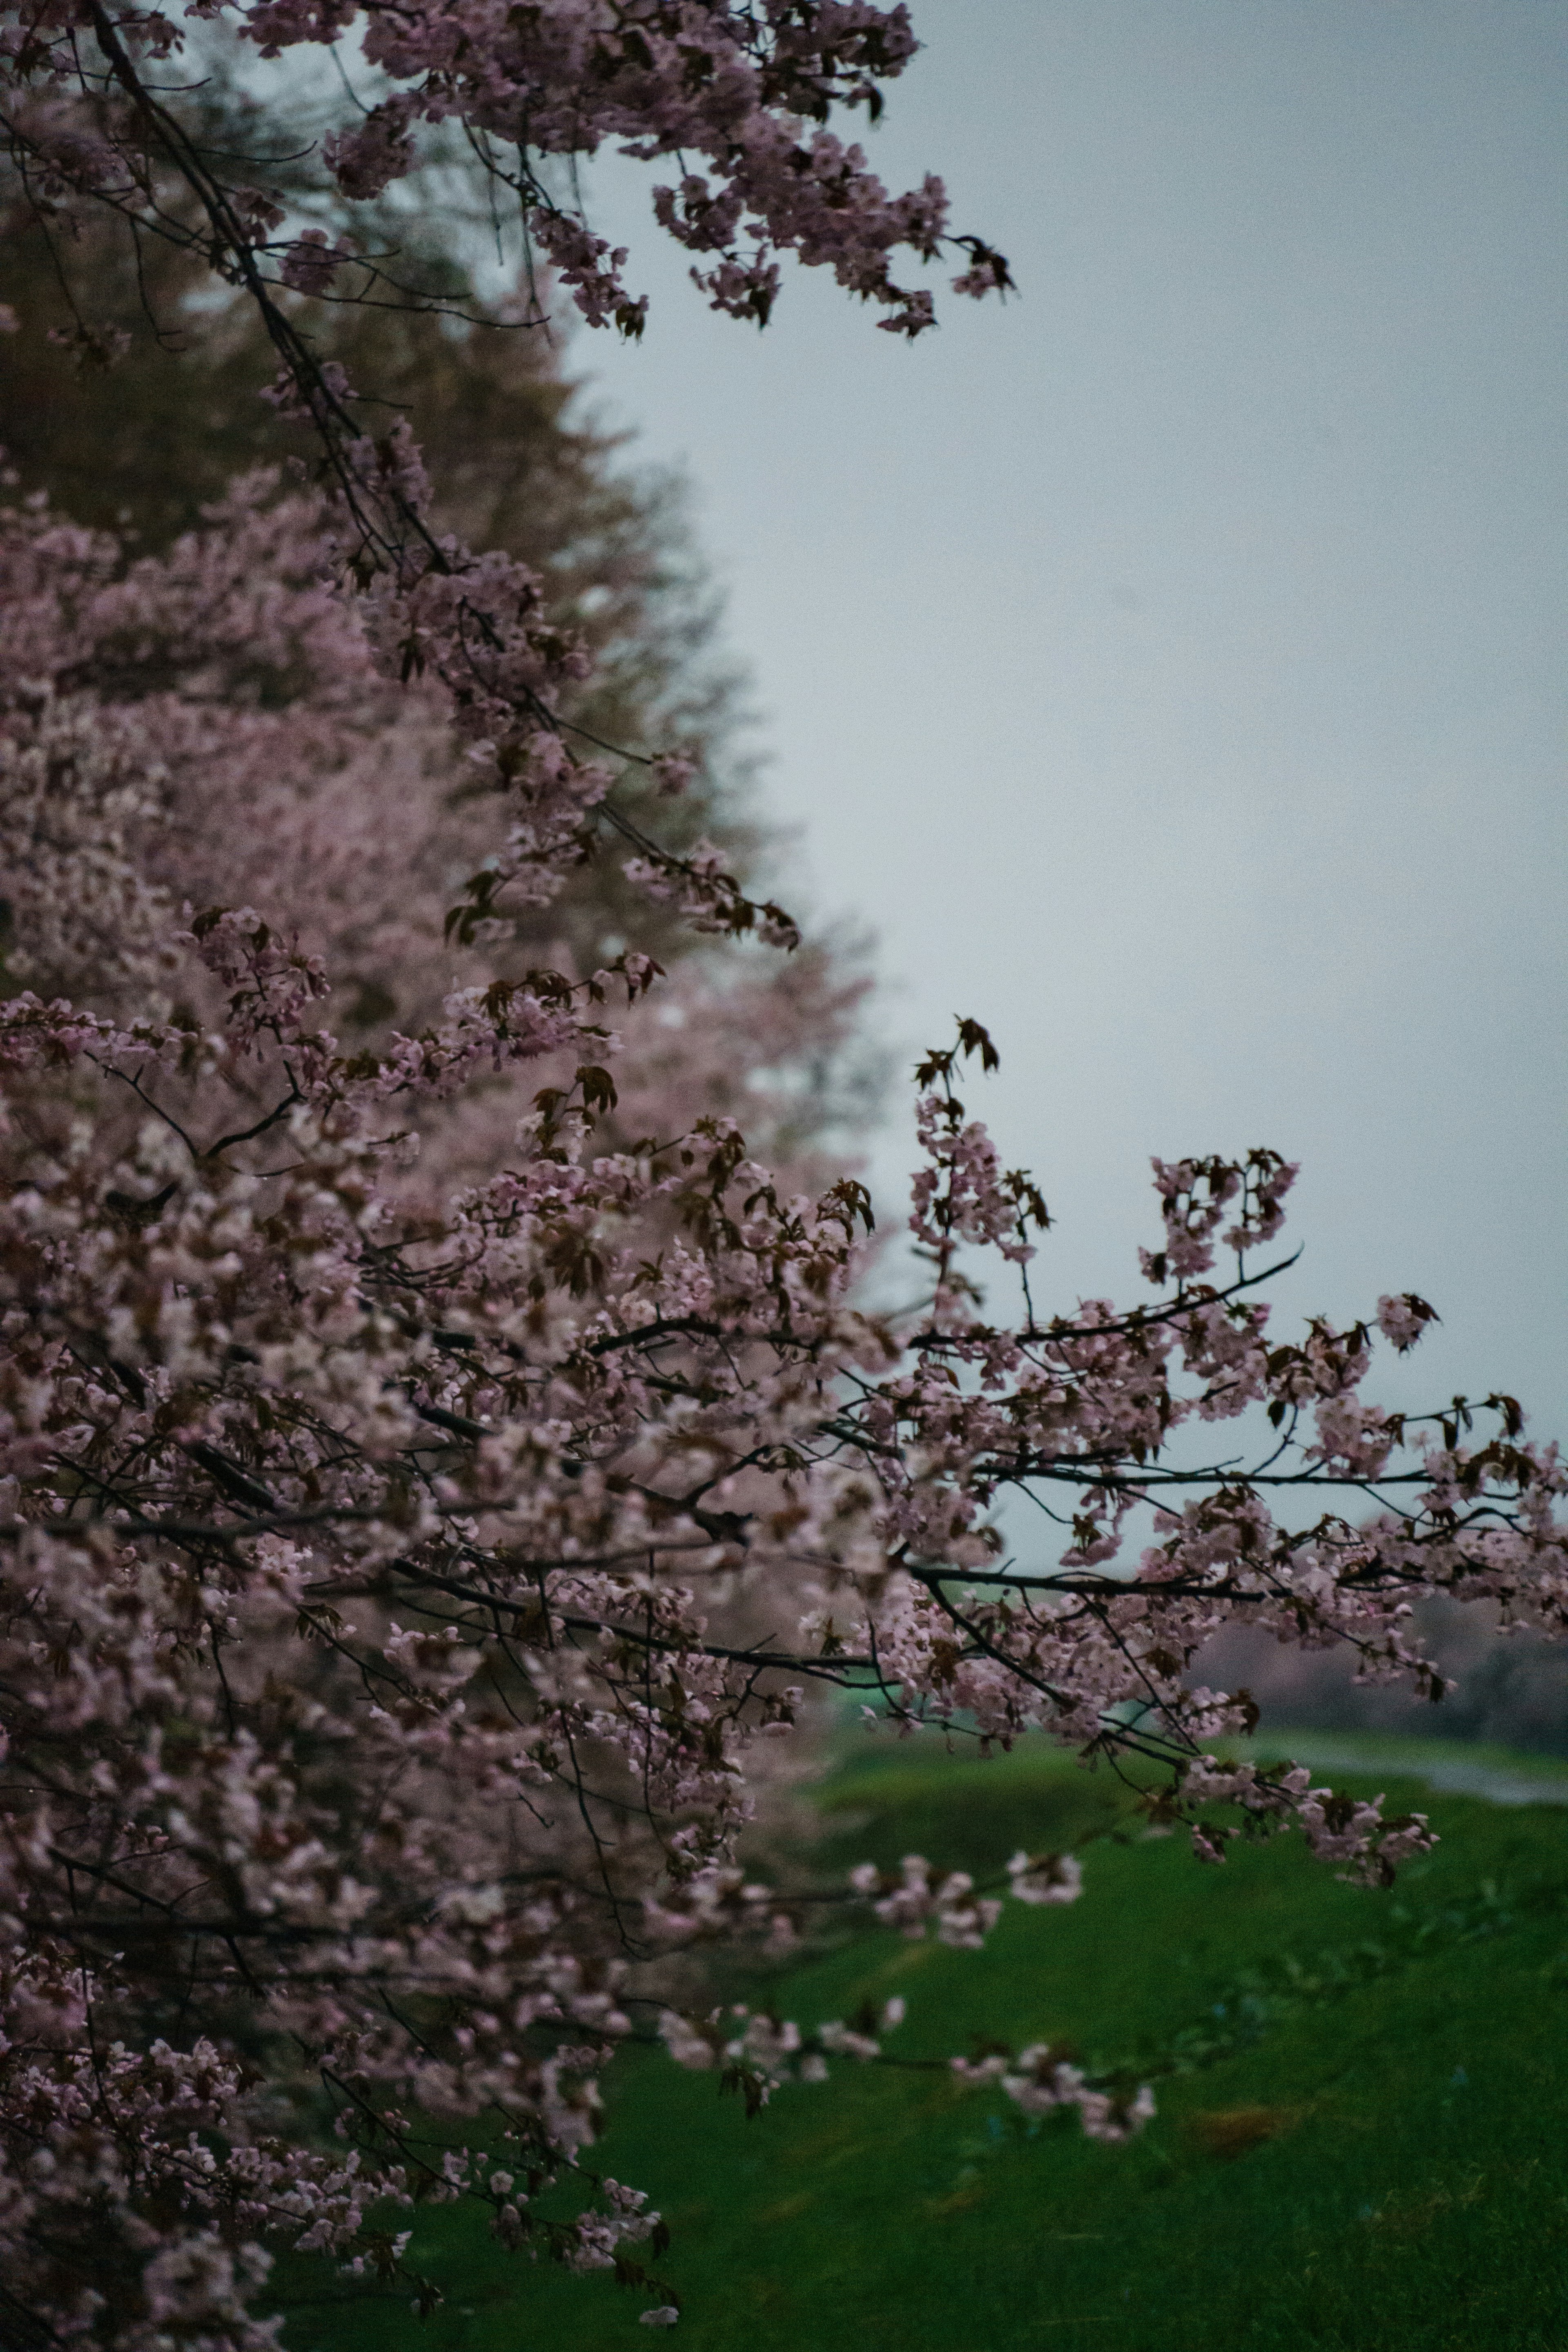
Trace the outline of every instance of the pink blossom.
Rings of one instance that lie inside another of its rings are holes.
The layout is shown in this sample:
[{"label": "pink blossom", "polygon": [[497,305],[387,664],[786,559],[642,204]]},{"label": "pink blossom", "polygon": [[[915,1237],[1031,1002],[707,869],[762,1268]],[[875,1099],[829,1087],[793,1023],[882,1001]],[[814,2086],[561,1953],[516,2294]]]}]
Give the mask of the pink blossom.
[{"label": "pink blossom", "polygon": [[1427,1303],[1411,1292],[1397,1297],[1381,1296],[1377,1303],[1377,1323],[1382,1333],[1400,1353],[1405,1352],[1416,1343],[1427,1323],[1436,1319],[1434,1311]]}]

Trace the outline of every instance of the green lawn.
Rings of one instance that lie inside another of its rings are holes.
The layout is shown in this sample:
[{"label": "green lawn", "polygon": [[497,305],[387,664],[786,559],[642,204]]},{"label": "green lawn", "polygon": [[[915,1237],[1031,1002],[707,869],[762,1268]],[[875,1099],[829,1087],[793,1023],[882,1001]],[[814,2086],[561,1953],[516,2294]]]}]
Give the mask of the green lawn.
[{"label": "green lawn", "polygon": [[[1375,1774],[1342,1769],[1348,1738],[1336,1736],[1334,1780],[1428,1811],[1444,1842],[1388,1895],[1344,1887],[1290,1840],[1238,1851],[1218,1870],[1195,1865],[1184,1839],[1109,1835],[1085,1849],[1086,1893],[1070,1909],[1008,1909],[985,1952],[967,1955],[875,1932],[772,1981],[763,1997],[806,2022],[901,1992],[910,2015],[888,2048],[915,2056],[958,2049],[968,2033],[1070,2042],[1093,2063],[1136,2056],[1155,2075],[1159,2116],[1131,2147],[1097,2147],[1061,2118],[1027,2129],[1001,2094],[961,2092],[945,2075],[838,2064],[828,2085],[787,2089],[752,2124],[710,2076],[680,2074],[658,2053],[635,2054],[616,2084],[602,2168],[650,2189],[674,2236],[660,2267],[681,2292],[684,2317],[668,2339],[637,2326],[644,2296],[501,2254],[479,2221],[444,2209],[418,2214],[410,2255],[448,2297],[423,2324],[399,2300],[297,2309],[286,2334],[291,2352],[604,2352],[663,2339],[706,2352],[1278,2352],[1308,2346],[1370,2352],[1568,2352],[1568,1809],[1446,1793],[1407,1775],[1460,1758],[1489,1764],[1504,1799],[1568,1792],[1568,1769],[1531,1759],[1381,1741],[1362,1747]],[[823,1788],[824,1866],[906,1853],[985,1864],[1118,1828],[1115,1783],[1038,1749],[984,1764],[872,1744]]]}]

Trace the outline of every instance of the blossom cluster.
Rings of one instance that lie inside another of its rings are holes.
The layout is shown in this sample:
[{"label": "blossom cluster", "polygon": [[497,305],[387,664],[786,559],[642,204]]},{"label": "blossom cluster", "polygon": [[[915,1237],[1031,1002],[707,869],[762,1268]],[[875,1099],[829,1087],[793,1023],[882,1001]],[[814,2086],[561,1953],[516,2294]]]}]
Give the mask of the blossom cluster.
[{"label": "blossom cluster", "polygon": [[[27,663],[3,714],[18,967],[40,981],[0,1013],[7,1200],[0,1215],[0,1578],[9,1836],[0,1868],[8,2271],[60,2326],[116,2326],[133,2347],[175,2318],[231,2345],[266,2341],[264,2273],[271,2248],[334,2252],[350,2267],[407,2273],[386,2206],[419,2194],[485,2203],[500,2239],[637,2274],[661,2227],[632,2193],[595,2181],[598,2079],[616,2049],[651,2020],[680,2063],[712,2064],[756,2104],[838,2062],[884,2063],[889,2015],[812,2027],[753,2013],[687,2016],[670,1987],[719,1943],[789,1948],[835,1889],[802,1893],[747,1872],[737,1852],[770,1754],[789,1739],[812,1681],[853,1690],[889,1723],[1005,1744],[1037,1729],[1140,1775],[1154,1818],[1189,1825],[1197,1853],[1292,1823],[1344,1871],[1384,1881],[1429,1833],[1419,1815],[1391,1820],[1289,1768],[1237,1759],[1246,1695],[1194,1687],[1192,1666],[1227,1621],[1436,1685],[1409,1627],[1425,1592],[1485,1597],[1561,1626],[1564,1549],[1552,1450],[1504,1397],[1429,1416],[1383,1412],[1362,1393],[1380,1339],[1403,1350],[1432,1317],[1412,1295],[1340,1328],[1320,1318],[1293,1339],[1270,1330],[1256,1254],[1276,1233],[1290,1171],[1270,1156],[1156,1165],[1163,1245],[1143,1260],[1152,1297],[988,1319],[973,1276],[988,1252],[1026,1286],[1045,1204],[955,1093],[963,1061],[993,1057],[973,1023],[921,1067],[911,1221],[931,1291],[903,1314],[874,1314],[857,1297],[869,1204],[856,1183],[793,1188],[750,1152],[734,1118],[694,1108],[687,1026],[649,1023],[688,986],[625,951],[613,968],[522,971],[441,988],[436,950],[396,933],[428,1015],[344,1046],[328,1025],[333,957],[363,953],[375,929],[327,860],[274,858],[309,940],[247,903],[178,912],[201,842],[193,781],[214,760],[403,793],[365,622],[323,581],[320,511],[244,495],[168,564],[128,567],[35,508],[0,531],[7,603]],[[866,1866],[836,1892],[886,1927],[979,1946],[1005,1891],[908,1856],[896,1873]],[[1066,2105],[1105,2137],[1134,2129],[1147,2099],[1082,2078],[1068,2057],[962,2064],[1027,2112]],[[1026,1567],[1000,1557],[995,1507],[1010,1489],[1038,1493],[1063,1518],[1061,1558]],[[257,707],[230,682],[335,645],[353,688]],[[1026,1905],[1073,1900],[1077,1856],[1019,1852],[1005,1887]],[[1268,1433],[1254,1463],[1192,1449],[1215,1420]],[[577,2219],[540,2210],[547,2182],[577,2181]]]},{"label": "blossom cluster", "polygon": [[[1261,1328],[1249,1275],[1010,1328],[979,1323],[953,1281],[902,1322],[857,1307],[854,1188],[786,1198],[722,1118],[667,1145],[595,1154],[589,1101],[525,1116],[510,1164],[458,1195],[440,1222],[407,1215],[381,1174],[388,1096],[444,1097],[552,1049],[579,1007],[474,994],[419,1049],[344,1055],[315,1020],[325,982],[248,911],[192,922],[175,950],[216,971],[227,1001],[213,1032],[146,1019],[129,1026],[26,995],[5,1011],[12,1188],[4,1216],[0,1450],[10,1834],[0,1878],[10,1953],[4,2144],[18,2170],[13,2243],[31,2294],[64,2316],[123,2306],[153,2327],[167,2275],[216,2341],[259,2342],[233,2314],[279,2241],[363,2260],[374,2207],[416,2193],[479,2197],[509,2242],[546,2232],[524,2183],[586,2170],[603,2068],[680,1950],[787,1924],[791,1899],[738,1869],[757,1743],[790,1727],[807,1676],[858,1687],[906,1732],[927,1724],[1008,1742],[1029,1729],[1164,1765],[1149,1800],[1217,1859],[1228,1834],[1298,1822],[1324,1857],[1374,1878],[1427,1841],[1426,1825],[1221,1752],[1248,1720],[1245,1698],[1186,1686],[1189,1662],[1226,1616],[1359,1647],[1370,1672],[1423,1672],[1405,1625],[1413,1592],[1489,1593],[1560,1622],[1566,1566],[1551,1452],[1407,1423],[1388,1441],[1419,1465],[1395,1507],[1353,1524],[1331,1511],[1333,1490],[1368,1482],[1316,1418],[1294,1437],[1290,1483],[1322,1490],[1310,1527],[1271,1518],[1267,1461],[1250,1479],[1169,1458],[1215,1382],[1251,1381],[1254,1400],[1353,1397],[1372,1343],[1359,1331],[1236,1353],[1227,1336]],[[749,2096],[880,2050],[881,2023],[802,2029],[767,2017],[671,2026],[675,2055],[728,2066]],[[974,1948],[1001,1900],[912,1854],[891,1877],[867,1866],[844,1890],[889,1927]],[[1081,1522],[1058,1570],[997,1563],[989,1510],[1007,1485],[1072,1489]],[[1123,2137],[1145,2115],[1037,2051],[997,2077],[1026,2112],[1067,2104],[1098,2137]],[[601,2186],[562,2258],[626,2263],[656,2223]],[[1007,1879],[1026,1903],[1070,1901],[1081,1885],[1075,1858],[1018,1853]],[[274,1110],[214,1137],[207,1107],[259,1058],[272,1078]],[[119,2224],[56,2259],[113,2150]],[[1105,1552],[1132,1500],[1157,1501],[1162,1540],[1128,1566]],[[918,1189],[917,1232],[946,1181],[983,1190],[988,1160],[974,1151]],[[348,2153],[313,2145],[306,2082],[325,2093]],[[516,2151],[489,2172],[460,2133],[481,2119]],[[740,1639],[729,1595],[763,1596],[771,1634]]]},{"label": "blossom cluster", "polygon": [[[279,368],[267,398],[321,436],[337,520],[334,562],[365,585],[376,620],[369,636],[387,677],[437,678],[489,781],[511,799],[514,822],[467,892],[465,937],[507,904],[547,903],[605,810],[611,772],[567,747],[561,704],[585,669],[582,643],[549,622],[538,577],[510,556],[470,549],[428,525],[429,485],[407,422],[382,433],[338,362],[322,359],[288,298],[401,299],[350,236],[290,220],[288,197],[226,175],[234,162],[190,130],[167,77],[194,17],[237,46],[247,64],[354,37],[387,94],[323,137],[321,159],[340,205],[368,204],[418,166],[422,136],[449,127],[521,210],[525,236],[588,322],[640,333],[646,305],[626,284],[624,249],[613,249],[559,194],[560,170],[612,145],[640,161],[675,163],[679,179],[653,191],[658,223],[704,263],[692,273],[720,310],[764,324],[775,300],[781,254],[821,268],[885,314],[879,323],[912,339],[934,320],[931,294],[893,277],[897,252],[928,262],[952,247],[965,261],[952,286],[969,297],[1007,289],[1007,264],[984,239],[951,236],[941,181],[893,196],[829,119],[880,112],[882,85],[900,73],[917,47],[906,7],[817,0],[733,6],[705,0],[546,0],[521,9],[457,0],[412,10],[343,0],[193,0],[182,15],[110,0],[63,0],[0,28],[0,121],[26,203],[43,223],[71,227],[85,207],[111,208],[141,236],[171,238],[259,305]],[[752,901],[713,853],[675,857],[610,811],[638,853],[628,868],[705,929],[795,946],[799,934],[783,908]],[[637,752],[665,786],[679,774],[679,751]],[[82,320],[83,346],[107,360],[106,331]]]},{"label": "blossom cluster", "polygon": [[1053,2052],[1048,2043],[1035,2043],[1016,2054],[996,2052],[975,2061],[959,2057],[951,2061],[957,2079],[973,2087],[995,2082],[1025,2116],[1034,2120],[1058,2108],[1076,2111],[1086,2137],[1110,2144],[1132,2138],[1155,2112],[1152,2093],[1145,2084],[1125,2096],[1092,2085],[1080,2067]]}]

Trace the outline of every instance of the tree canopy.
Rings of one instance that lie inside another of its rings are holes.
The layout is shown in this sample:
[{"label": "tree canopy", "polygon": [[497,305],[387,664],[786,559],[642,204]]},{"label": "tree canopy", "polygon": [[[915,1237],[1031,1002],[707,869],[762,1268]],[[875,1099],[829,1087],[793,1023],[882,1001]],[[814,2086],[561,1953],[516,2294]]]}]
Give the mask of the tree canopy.
[{"label": "tree canopy", "polygon": [[[10,2342],[255,2352],[277,2340],[268,2265],[287,2246],[422,2294],[396,2216],[416,2198],[475,2200],[502,2242],[639,2286],[650,2326],[678,2319],[660,2218],[592,2160],[602,2075],[630,2040],[719,2073],[748,2104],[879,2054],[890,2015],[817,2027],[711,2004],[705,1954],[787,1945],[837,1908],[978,1948],[1005,1901],[1070,1903],[1079,1858],[1020,1850],[994,1888],[915,1857],[823,1886],[749,1872],[741,1844],[772,1767],[826,1689],[895,1728],[1005,1746],[1035,1730],[1140,1776],[1146,1809],[1216,1862],[1230,1837],[1297,1826],[1319,1856],[1376,1883],[1430,1841],[1426,1824],[1238,1755],[1250,1697],[1192,1685],[1191,1663],[1226,1624],[1353,1650],[1366,1676],[1441,1682],[1409,1632],[1415,1598],[1482,1599],[1557,1631],[1564,1614],[1563,1470],[1507,1395],[1393,1414],[1364,1393],[1378,1347],[1409,1349],[1434,1311],[1410,1294],[1281,1337],[1266,1302],[1294,1170],[1268,1149],[1153,1163],[1159,1231],[1131,1304],[1038,1297],[1047,1202],[962,1098],[996,1059],[974,1019],[919,1065],[909,1303],[874,1310],[861,1281],[875,1206],[855,1175],[822,1167],[787,1079],[842,1036],[852,992],[731,843],[701,832],[703,728],[655,624],[644,527],[561,423],[560,379],[525,356],[552,282],[591,324],[638,331],[641,298],[572,194],[571,163],[612,140],[677,176],[653,201],[717,309],[765,324],[791,254],[915,339],[935,312],[893,269],[956,253],[958,295],[1004,292],[1007,266],[984,239],[951,236],[941,182],[891,197],[839,130],[913,55],[908,12],[834,0],[444,0],[417,10],[279,0],[163,12],[55,0],[0,32],[15,193],[45,251],[119,229],[150,301],[216,276],[203,427],[142,480],[108,396],[72,412],[69,518],[35,494],[0,522],[0,588],[12,657],[0,693],[0,788],[15,992],[0,1008],[6,1195],[0,1215],[0,2306]],[[509,203],[538,265],[510,341],[482,344],[454,275],[417,276],[349,224],[454,137]],[[345,70],[342,118],[312,140],[321,186],[220,140],[187,42],[263,62],[326,47]],[[952,2063],[1114,2142],[1148,2118],[1149,2090],[1041,2044]],[[97,265],[61,283],[57,335],[90,369],[117,356],[126,281]],[[261,351],[294,469],[228,472],[271,451],[234,396]],[[1042,1555],[1006,1553],[997,1507],[1016,1494],[1038,1505]],[[393,399],[405,371],[438,388],[425,446]],[[527,415],[540,464],[511,480],[500,452]]]}]

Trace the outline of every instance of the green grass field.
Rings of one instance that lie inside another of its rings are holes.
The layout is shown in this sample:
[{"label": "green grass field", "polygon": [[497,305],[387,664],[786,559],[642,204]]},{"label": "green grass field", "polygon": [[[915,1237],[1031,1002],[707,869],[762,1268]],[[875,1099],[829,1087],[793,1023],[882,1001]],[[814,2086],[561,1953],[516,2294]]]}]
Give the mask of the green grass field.
[{"label": "green grass field", "polygon": [[[984,1764],[872,1744],[821,1788],[824,1867],[920,1850],[934,1860],[985,1864],[1107,1832],[1085,1850],[1086,1892],[1070,1909],[1008,1909],[985,1952],[969,1955],[873,1932],[773,1979],[756,1998],[807,2022],[902,1993],[910,2015],[887,2047],[916,2057],[960,2049],[970,2033],[1071,2042],[1089,2063],[1136,2057],[1154,2077],[1160,2114],[1131,2147],[1098,2147],[1064,2118],[1027,2128],[1001,2094],[963,2092],[942,2074],[838,2064],[828,2085],[786,2089],[751,2124],[709,2075],[679,2074],[660,2053],[635,2053],[616,2084],[601,2168],[650,2189],[673,2234],[661,2265],[685,2305],[672,2336],[653,2339],[637,2322],[647,2297],[502,2254],[478,2221],[444,2208],[417,2214],[410,2256],[447,2297],[424,2323],[396,2296],[355,2309],[325,2300],[297,2307],[286,2331],[290,2352],[601,2352],[663,2339],[699,2352],[1568,2352],[1568,1767],[1488,1751],[1361,1741],[1335,1738],[1332,1779],[1429,1811],[1443,1843],[1388,1895],[1342,1886],[1291,1839],[1237,1850],[1221,1869],[1198,1867],[1183,1838],[1142,1838],[1108,1778],[1037,1749]],[[336,2282],[297,2266],[289,2284],[331,2298]],[[1505,1801],[1443,1790],[1455,1769]]]}]

